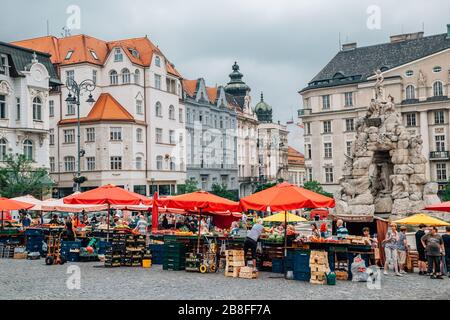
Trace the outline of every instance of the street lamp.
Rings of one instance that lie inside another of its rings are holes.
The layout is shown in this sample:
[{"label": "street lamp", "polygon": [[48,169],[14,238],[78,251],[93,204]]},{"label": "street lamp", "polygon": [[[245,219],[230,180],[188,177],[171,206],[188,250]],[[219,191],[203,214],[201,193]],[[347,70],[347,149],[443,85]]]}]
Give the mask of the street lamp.
[{"label": "street lamp", "polygon": [[84,157],[85,151],[81,149],[81,144],[80,140],[81,136],[80,131],[80,93],[84,91],[89,93],[88,99],[86,101],[87,103],[92,104],[96,101],[93,99],[92,92],[95,90],[96,86],[95,82],[93,80],[87,79],[78,84],[74,79],[68,78],[66,82],[66,86],[69,92],[69,93],[65,101],[70,104],[77,104],[77,162],[76,185],[76,191],[80,191],[81,164],[81,157]]}]

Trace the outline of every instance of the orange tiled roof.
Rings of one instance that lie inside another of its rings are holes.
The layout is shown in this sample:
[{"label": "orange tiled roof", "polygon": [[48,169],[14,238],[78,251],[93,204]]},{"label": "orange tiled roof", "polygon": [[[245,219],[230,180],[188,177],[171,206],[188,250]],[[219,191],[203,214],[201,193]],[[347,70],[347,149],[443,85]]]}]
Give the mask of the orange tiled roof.
[{"label": "orange tiled roof", "polygon": [[[80,118],[80,122],[87,122],[110,121],[117,121],[134,122],[135,120],[133,116],[109,93],[102,93],[86,117]],[[75,119],[64,119],[59,122],[59,124],[63,124],[76,123],[78,119],[74,118]]]},{"label": "orange tiled roof", "polygon": [[217,91],[218,91],[217,87],[206,87],[207,92],[208,96],[209,99],[212,104],[215,104],[217,99]]},{"label": "orange tiled roof", "polygon": [[182,82],[183,89],[189,97],[194,97],[195,91],[196,91],[197,83],[198,80],[191,80],[183,79]]},{"label": "orange tiled roof", "polygon": [[304,155],[292,147],[290,145],[288,148],[288,164],[295,165],[304,165],[305,161],[304,159]]},{"label": "orange tiled roof", "polygon": [[[154,52],[164,56],[160,50],[146,37],[134,38],[112,41],[107,42],[99,39],[82,34],[83,35],[76,35],[63,38],[59,38],[52,36],[48,36],[19,41],[13,42],[13,44],[51,54],[51,59],[54,64],[67,65],[86,62],[99,65],[103,65],[113,48],[120,47],[131,61],[136,64],[147,67],[151,64]],[[167,72],[176,76],[181,77],[177,70],[169,63],[167,63]],[[133,56],[129,49],[134,49],[140,54],[137,56]],[[66,59],[69,50],[73,52],[69,59]],[[91,53],[94,52],[98,59]]]}]

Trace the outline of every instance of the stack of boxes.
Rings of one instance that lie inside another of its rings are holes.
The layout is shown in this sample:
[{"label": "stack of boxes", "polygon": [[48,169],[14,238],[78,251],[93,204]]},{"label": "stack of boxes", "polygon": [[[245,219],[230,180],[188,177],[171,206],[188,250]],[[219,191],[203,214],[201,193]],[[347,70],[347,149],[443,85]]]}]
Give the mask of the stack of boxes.
[{"label": "stack of boxes", "polygon": [[80,259],[80,257],[81,241],[61,241],[60,250],[61,257],[65,260],[69,262],[78,262]]},{"label": "stack of boxes", "polygon": [[311,275],[310,283],[315,284],[322,284],[322,285],[327,283],[327,278],[326,276],[330,271],[328,259],[328,255],[326,251],[311,251],[310,259],[310,263]]},{"label": "stack of boxes", "polygon": [[164,245],[164,253],[163,270],[168,270],[175,271],[184,270],[186,262],[186,246],[184,243],[170,242],[166,241]]},{"label": "stack of boxes", "polygon": [[105,256],[105,267],[120,267],[121,265],[125,265],[126,261],[124,256],[126,251],[126,241],[127,235],[122,233],[114,233],[112,236],[112,241],[110,247],[106,249]]},{"label": "stack of boxes", "polygon": [[239,273],[240,269],[241,268],[245,266],[244,250],[226,250],[225,254],[226,256],[225,276],[230,277],[239,277]]},{"label": "stack of boxes", "polygon": [[258,278],[258,272],[253,268],[244,266],[239,269],[239,278],[250,279],[254,279]]},{"label": "stack of boxes", "polygon": [[26,251],[30,253],[37,252],[39,252],[42,257],[44,255],[44,251],[42,250],[42,246],[44,242],[45,238],[43,229],[27,228],[24,233],[26,238]]},{"label": "stack of boxes", "polygon": [[150,244],[149,249],[151,253],[152,257],[152,264],[157,265],[159,265],[163,264],[164,258],[164,248],[165,248],[163,244]]}]

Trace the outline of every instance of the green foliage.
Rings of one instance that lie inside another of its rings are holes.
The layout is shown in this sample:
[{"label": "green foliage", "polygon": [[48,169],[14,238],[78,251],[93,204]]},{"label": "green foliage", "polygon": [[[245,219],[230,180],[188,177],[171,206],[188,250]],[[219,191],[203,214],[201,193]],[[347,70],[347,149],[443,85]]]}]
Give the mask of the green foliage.
[{"label": "green foliage", "polygon": [[29,160],[23,155],[19,155],[6,155],[5,165],[0,168],[0,193],[2,197],[12,198],[29,194],[37,198],[42,198],[42,196],[49,193],[53,183],[45,168],[37,168],[33,167],[33,161]]},{"label": "green foliage", "polygon": [[255,193],[258,192],[259,192],[272,187],[276,185],[278,183],[261,183],[256,186]]},{"label": "green foliage", "polygon": [[218,196],[234,201],[238,201],[238,194],[234,191],[228,190],[226,185],[224,184],[220,184],[216,183],[212,185],[212,189],[211,193]]},{"label": "green foliage", "polygon": [[318,181],[309,181],[304,183],[304,188],[314,192],[328,197],[333,198],[333,194],[327,192],[323,190],[323,188]]},{"label": "green foliage", "polygon": [[185,181],[185,184],[178,185],[178,194],[185,194],[194,192],[199,190],[198,186],[197,188],[198,182],[195,180],[190,179]]},{"label": "green foliage", "polygon": [[447,202],[445,201],[450,201],[450,180],[445,187],[443,189],[441,193],[441,195],[442,201]]}]

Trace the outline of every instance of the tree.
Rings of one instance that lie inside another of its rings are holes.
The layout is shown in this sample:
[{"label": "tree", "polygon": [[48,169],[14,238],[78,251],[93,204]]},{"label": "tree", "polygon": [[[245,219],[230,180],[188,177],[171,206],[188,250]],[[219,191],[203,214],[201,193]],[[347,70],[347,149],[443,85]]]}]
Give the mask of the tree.
[{"label": "tree", "polygon": [[196,180],[190,179],[185,181],[185,184],[179,185],[178,188],[178,194],[182,194],[191,193],[199,190],[198,186],[197,188],[198,183]]},{"label": "tree", "polygon": [[304,183],[304,188],[319,194],[323,195],[327,197],[333,198],[333,194],[327,192],[323,190],[323,188],[318,181],[309,181]]},{"label": "tree", "polygon": [[50,192],[52,185],[54,184],[45,168],[35,168],[33,165],[33,161],[28,159],[23,155],[6,155],[5,165],[0,168],[0,192],[1,196],[9,198],[21,196],[29,194],[37,198],[41,198]]},{"label": "tree", "polygon": [[259,192],[272,187],[276,185],[278,183],[261,183],[257,185],[255,189],[255,193],[258,192]]},{"label": "tree", "polygon": [[211,193],[218,196],[234,201],[238,201],[238,196],[236,192],[227,189],[227,188],[226,184],[220,184],[216,183],[212,185],[212,189]]},{"label": "tree", "polygon": [[442,201],[447,202],[445,201],[450,201],[450,180],[445,187],[443,189],[441,195]]}]

